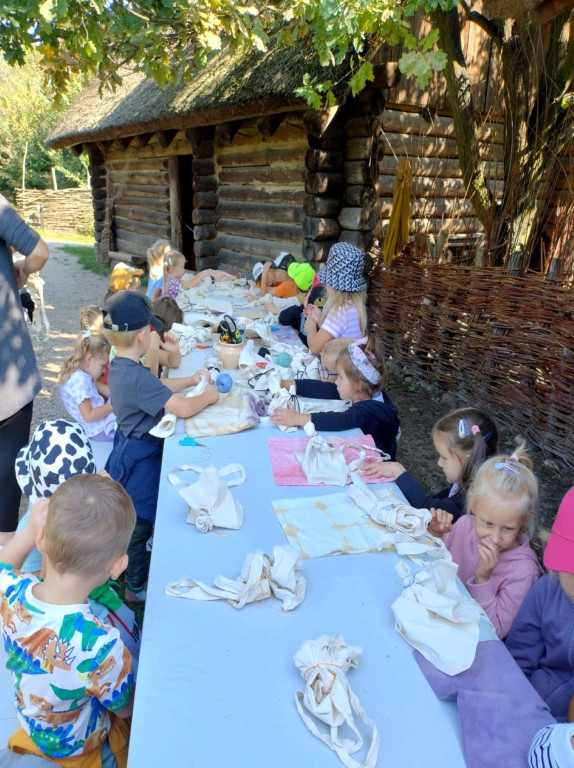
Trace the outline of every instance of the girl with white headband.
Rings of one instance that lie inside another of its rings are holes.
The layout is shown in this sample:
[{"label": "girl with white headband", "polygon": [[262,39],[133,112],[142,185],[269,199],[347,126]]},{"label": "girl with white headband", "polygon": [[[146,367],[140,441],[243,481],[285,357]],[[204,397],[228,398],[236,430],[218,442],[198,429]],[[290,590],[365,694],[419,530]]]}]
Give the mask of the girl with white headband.
[{"label": "girl with white headband", "polygon": [[276,425],[303,426],[311,420],[318,431],[342,431],[359,427],[364,434],[371,434],[376,446],[394,459],[396,452],[396,444],[399,431],[399,422],[397,410],[383,390],[386,380],[386,374],[382,344],[373,334],[368,335],[354,342],[338,355],[336,367],[337,377],[335,382],[340,398],[351,401],[352,405],[345,412],[330,412],[307,414],[299,414],[291,407],[284,409],[276,409],[270,418]]}]

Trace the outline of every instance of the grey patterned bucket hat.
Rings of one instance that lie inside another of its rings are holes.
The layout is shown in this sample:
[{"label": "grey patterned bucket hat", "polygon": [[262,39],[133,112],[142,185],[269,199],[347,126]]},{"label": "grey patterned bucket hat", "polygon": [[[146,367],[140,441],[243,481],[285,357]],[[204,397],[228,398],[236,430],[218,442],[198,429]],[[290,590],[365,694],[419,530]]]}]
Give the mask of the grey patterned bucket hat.
[{"label": "grey patterned bucket hat", "polygon": [[367,282],[363,274],[365,254],[357,247],[345,242],[337,242],[330,249],[326,266],[318,272],[318,278],[323,284],[340,291],[353,292],[363,291],[367,289]]},{"label": "grey patterned bucket hat", "polygon": [[63,482],[74,475],[96,473],[96,465],[90,442],[84,430],[79,424],[59,419],[39,423],[29,444],[22,449],[17,455],[15,466],[17,481],[23,493],[33,503],[39,499],[50,497]]}]

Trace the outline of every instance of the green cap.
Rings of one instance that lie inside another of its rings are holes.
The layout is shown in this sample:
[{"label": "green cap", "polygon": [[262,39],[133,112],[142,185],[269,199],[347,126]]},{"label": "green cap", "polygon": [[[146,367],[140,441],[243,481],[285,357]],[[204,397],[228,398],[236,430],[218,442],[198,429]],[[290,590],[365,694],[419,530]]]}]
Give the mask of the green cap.
[{"label": "green cap", "polygon": [[293,262],[288,267],[287,272],[289,277],[293,279],[298,289],[305,292],[308,291],[312,284],[315,277],[315,271],[309,263]]}]

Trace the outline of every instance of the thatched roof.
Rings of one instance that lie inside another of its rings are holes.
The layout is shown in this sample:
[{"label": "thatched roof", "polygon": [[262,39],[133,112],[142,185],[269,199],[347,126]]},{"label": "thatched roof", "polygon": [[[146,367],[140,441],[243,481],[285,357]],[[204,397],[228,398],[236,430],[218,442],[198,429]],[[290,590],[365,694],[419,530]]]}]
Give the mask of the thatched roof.
[{"label": "thatched roof", "polygon": [[313,52],[291,48],[270,51],[263,53],[254,51],[242,57],[226,52],[214,57],[207,67],[188,82],[162,88],[139,72],[127,71],[122,73],[123,81],[115,92],[105,91],[100,97],[98,81],[94,80],[74,99],[47,139],[48,146],[58,148],[89,141],[115,139],[148,132],[206,125],[270,113],[305,105],[304,101],[294,95],[294,89],[301,85],[305,71],[317,76],[319,81],[330,79],[335,83],[340,82],[348,67],[344,64],[331,71],[321,68]]}]

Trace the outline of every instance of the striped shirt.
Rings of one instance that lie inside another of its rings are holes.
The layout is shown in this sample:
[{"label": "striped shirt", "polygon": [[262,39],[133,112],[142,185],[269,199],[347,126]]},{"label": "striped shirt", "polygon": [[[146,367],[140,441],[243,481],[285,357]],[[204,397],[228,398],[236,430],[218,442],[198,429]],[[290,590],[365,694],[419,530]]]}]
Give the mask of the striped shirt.
[{"label": "striped shirt", "polygon": [[529,768],[567,768],[574,765],[574,752],[571,741],[574,736],[574,723],[560,723],[559,724],[546,726],[537,733],[532,742],[528,758]]},{"label": "striped shirt", "polygon": [[350,338],[354,340],[362,338],[364,334],[361,330],[360,323],[360,318],[358,310],[352,302],[348,302],[346,306],[339,307],[335,310],[330,310],[324,318],[321,324],[321,329],[327,332],[335,338]]}]

